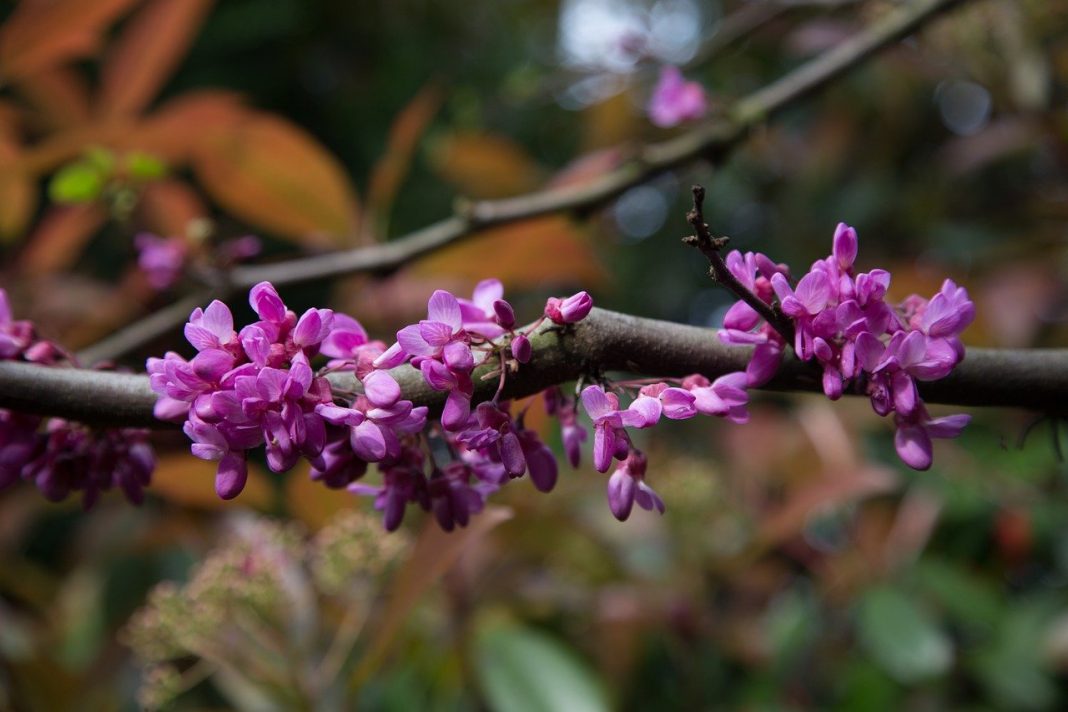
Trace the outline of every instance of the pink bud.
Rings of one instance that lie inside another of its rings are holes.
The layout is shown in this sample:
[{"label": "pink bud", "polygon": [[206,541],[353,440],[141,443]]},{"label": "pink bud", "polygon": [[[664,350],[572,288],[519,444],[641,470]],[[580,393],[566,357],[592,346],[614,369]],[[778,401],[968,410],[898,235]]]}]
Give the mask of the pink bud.
[{"label": "pink bud", "polygon": [[857,255],[858,247],[858,240],[857,235],[854,229],[844,223],[839,223],[836,230],[833,241],[833,253],[840,269],[845,270],[851,269]]},{"label": "pink bud", "polygon": [[551,298],[547,300],[544,315],[557,324],[566,324],[579,322],[588,315],[593,305],[593,300],[587,292],[582,291],[565,299]]},{"label": "pink bud", "polygon": [[498,299],[493,302],[493,308],[497,323],[504,329],[509,330],[513,328],[516,322],[514,310],[508,302],[502,299]]},{"label": "pink bud", "polygon": [[532,346],[530,340],[523,334],[519,334],[513,340],[511,344],[511,351],[514,358],[520,363],[524,364],[528,362],[532,355]]}]

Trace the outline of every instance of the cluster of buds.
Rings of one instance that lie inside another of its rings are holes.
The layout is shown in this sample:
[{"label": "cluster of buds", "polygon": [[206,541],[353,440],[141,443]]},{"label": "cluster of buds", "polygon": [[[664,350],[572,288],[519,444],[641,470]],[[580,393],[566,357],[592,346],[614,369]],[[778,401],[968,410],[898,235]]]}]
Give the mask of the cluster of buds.
[{"label": "cluster of buds", "polygon": [[[139,429],[101,429],[58,418],[46,418],[0,409],[0,489],[20,480],[33,482],[50,501],[61,501],[74,492],[80,492],[86,509],[93,505],[101,492],[119,487],[133,503],[140,503],[143,497],[143,488],[149,484],[155,461],[147,431]],[[74,358],[52,342],[39,339],[31,321],[13,319],[6,292],[0,288],[0,360],[19,360],[46,366],[76,365]]]},{"label": "cluster of buds", "polygon": [[[881,417],[894,413],[896,427],[895,446],[900,458],[913,469],[928,470],[932,460],[931,438],[955,438],[971,418],[964,414],[932,419],[918,393],[916,382],[944,378],[964,357],[964,348],[958,336],[973,320],[976,312],[966,290],[947,278],[939,292],[929,300],[913,294],[896,306],[885,301],[891,278],[890,272],[879,269],[857,274],[853,268],[859,245],[855,229],[840,223],[834,236],[831,256],[815,262],[807,273],[791,288],[788,268],[776,264],[762,254],[731,252],[725,261],[732,274],[755,295],[770,306],[777,298],[779,310],[791,321],[794,336],[793,351],[799,359],[820,364],[824,393],[834,401],[850,386],[870,396],[873,408]],[[784,337],[745,301],[739,301],[728,311],[720,337],[725,343],[756,345],[747,372],[750,386],[758,386],[770,379],[781,362],[785,346]]]}]

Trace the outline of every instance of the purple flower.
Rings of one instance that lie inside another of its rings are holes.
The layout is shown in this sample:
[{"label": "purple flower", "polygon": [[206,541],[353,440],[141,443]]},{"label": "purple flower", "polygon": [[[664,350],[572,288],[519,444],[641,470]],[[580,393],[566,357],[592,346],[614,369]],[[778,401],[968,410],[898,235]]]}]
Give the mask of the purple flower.
[{"label": "purple flower", "polygon": [[607,492],[610,510],[617,519],[624,522],[629,516],[635,502],[648,511],[656,511],[663,514],[666,506],[655,491],[644,482],[647,464],[647,458],[641,451],[631,449],[626,458],[610,477],[607,484]]},{"label": "purple flower", "polygon": [[476,487],[472,487],[469,483],[470,476],[467,466],[461,462],[453,462],[448,467],[432,476],[428,484],[428,490],[431,503],[431,508],[438,523],[444,531],[452,531],[456,526],[465,527],[473,514],[480,512],[484,505],[484,494]]},{"label": "purple flower", "polygon": [[747,409],[748,397],[747,390],[748,378],[745,372],[733,372],[720,377],[713,382],[698,374],[692,375],[683,380],[683,387],[693,395],[695,410],[706,415],[725,417],[733,422],[740,423],[748,422],[749,417]]},{"label": "purple flower", "polygon": [[226,264],[230,264],[247,260],[257,256],[262,250],[262,242],[258,237],[250,235],[228,240],[219,245],[218,254],[220,261]]},{"label": "purple flower", "polygon": [[138,234],[135,238],[135,246],[139,253],[138,268],[145,274],[150,286],[158,291],[166,290],[178,280],[182,273],[189,250],[184,239],[180,237],[163,238],[147,232]]},{"label": "purple flower", "polygon": [[0,440],[7,440],[17,433],[14,447],[5,445],[0,460],[0,484],[10,483],[15,475],[34,483],[44,496],[51,501],[61,501],[74,492],[81,492],[84,508],[89,509],[103,492],[118,486],[132,503],[139,504],[143,501],[143,489],[149,484],[156,460],[147,439],[147,431],[138,429],[118,429],[92,430],[79,424],[57,418],[49,419],[44,434],[34,430],[32,438],[35,442],[30,446],[29,421],[10,415],[0,418]]},{"label": "purple flower", "polygon": [[370,486],[357,482],[348,486],[349,491],[355,494],[375,497],[375,509],[383,512],[383,526],[388,531],[395,531],[402,522],[408,502],[417,502],[426,509],[430,509],[430,499],[426,478],[422,471],[422,456],[419,450],[406,450],[406,456],[403,460],[382,469],[383,485],[379,487]]},{"label": "purple flower", "polygon": [[190,344],[199,351],[207,349],[231,349],[238,344],[238,337],[234,330],[233,318],[229,308],[219,300],[214,300],[204,311],[198,307],[191,314],[189,320],[184,329],[185,335]]},{"label": "purple flower", "polygon": [[686,121],[698,119],[704,116],[708,108],[706,93],[699,83],[686,81],[677,67],[666,64],[661,70],[660,76],[651,98],[648,109],[650,119],[657,127],[670,128]]},{"label": "purple flower", "polygon": [[953,415],[935,419],[931,419],[925,408],[921,406],[909,415],[896,415],[895,448],[900,458],[911,468],[922,471],[930,468],[932,461],[932,438],[948,439],[957,437],[970,421],[971,416],[964,414]]},{"label": "purple flower", "polygon": [[536,432],[521,427],[517,433],[530,478],[536,489],[542,492],[550,492],[555,486],[558,476],[558,468],[555,456],[550,448],[542,442]]},{"label": "purple flower", "polygon": [[397,341],[409,356],[433,358],[440,357],[446,345],[455,342],[463,342],[463,321],[459,303],[455,296],[445,290],[436,290],[428,301],[428,319],[420,321],[418,325],[410,325],[397,332]]},{"label": "purple flower", "polygon": [[[697,413],[695,403],[695,396],[684,388],[671,387],[664,383],[659,383],[645,386],[640,389],[640,395],[657,399],[660,412],[666,418],[677,420],[693,418]],[[650,408],[649,413],[651,414],[655,408]]]},{"label": "purple flower", "polygon": [[503,300],[503,284],[498,279],[485,279],[476,285],[471,300],[463,299],[458,300],[461,313],[463,328],[486,339],[495,339],[515,326],[515,314],[508,302]]},{"label": "purple flower", "polygon": [[12,359],[16,358],[29,347],[34,338],[34,330],[32,324],[28,321],[14,321],[6,291],[0,288],[0,359]]},{"label": "purple flower", "polygon": [[589,386],[582,391],[581,398],[586,413],[594,422],[594,467],[600,472],[607,472],[613,458],[622,459],[629,450],[630,441],[623,428],[628,427],[644,428],[653,425],[660,416],[660,405],[656,399],[648,397],[636,407],[620,410],[617,396],[612,393],[607,393],[599,386]]},{"label": "purple flower", "polygon": [[561,325],[575,323],[585,318],[591,310],[593,305],[592,297],[584,290],[564,299],[552,297],[548,299],[544,311],[544,315],[555,323]]},{"label": "purple flower", "polygon": [[491,402],[482,402],[476,409],[477,429],[472,428],[464,431],[457,436],[458,441],[470,448],[484,451],[503,465],[506,473],[513,478],[520,477],[526,472],[527,466],[523,445],[520,440],[517,427],[507,412]]}]

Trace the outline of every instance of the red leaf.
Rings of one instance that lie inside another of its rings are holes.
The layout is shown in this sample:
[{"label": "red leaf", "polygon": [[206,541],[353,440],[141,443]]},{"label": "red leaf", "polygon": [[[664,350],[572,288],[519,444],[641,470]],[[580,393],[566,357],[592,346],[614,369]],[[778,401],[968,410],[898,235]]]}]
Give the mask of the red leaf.
[{"label": "red leaf", "polygon": [[130,145],[166,159],[173,164],[184,163],[190,159],[193,153],[201,149],[209,150],[214,143],[224,140],[235,131],[235,126],[246,119],[248,111],[238,94],[221,90],[201,90],[186,93],[166,103],[148,117],[138,126],[129,140]]},{"label": "red leaf", "polygon": [[238,121],[218,132],[198,147],[193,156],[193,166],[200,181],[212,198],[233,215],[263,229],[308,244],[325,246],[343,241],[356,228],[357,202],[355,192],[340,163],[307,132],[284,119],[267,114],[249,111]]},{"label": "red leaf", "polygon": [[18,160],[20,150],[17,144],[0,137],[0,242],[10,243],[21,237],[37,205],[38,193],[36,181],[24,172]]},{"label": "red leaf", "polygon": [[34,74],[32,78],[19,82],[19,91],[39,113],[41,122],[49,129],[60,129],[84,124],[89,118],[89,97],[86,82],[80,74],[67,67],[55,67]]},{"label": "red leaf", "polygon": [[107,215],[103,207],[95,204],[55,206],[46,213],[31,234],[18,260],[19,268],[29,274],[40,275],[65,270],[75,263],[80,256],[85,245],[98,228],[105,222]]},{"label": "red leaf", "polygon": [[212,0],[152,0],[130,20],[115,43],[111,46],[102,69],[98,108],[103,116],[112,116],[135,113],[142,110],[152,101],[185,54],[212,4]]},{"label": "red leaf", "polygon": [[21,3],[0,29],[0,75],[10,78],[21,77],[59,63],[91,54],[98,48],[101,35],[110,23],[139,0],[56,0],[48,3]]}]

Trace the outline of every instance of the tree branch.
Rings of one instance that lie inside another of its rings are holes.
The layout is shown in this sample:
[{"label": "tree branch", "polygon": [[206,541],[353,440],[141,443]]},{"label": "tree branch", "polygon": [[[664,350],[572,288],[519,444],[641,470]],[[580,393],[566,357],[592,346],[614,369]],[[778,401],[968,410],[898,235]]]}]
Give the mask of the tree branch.
[{"label": "tree branch", "polygon": [[[584,321],[565,329],[546,323],[532,336],[533,358],[508,378],[503,397],[514,398],[535,394],[550,386],[609,371],[624,371],[655,377],[679,377],[698,372],[710,378],[745,369],[750,355],[749,348],[721,344],[712,330],[594,309]],[[156,396],[149,388],[147,376],[78,369],[48,368],[25,362],[0,362],[0,407],[36,414],[65,417],[97,425],[130,425],[150,427],[170,427],[151,416]],[[1068,412],[1068,349],[1016,350],[971,348],[964,362],[946,379],[921,384],[921,394],[927,402],[959,405],[1020,407],[1053,414]],[[815,365],[787,358],[777,376],[764,388],[772,390],[822,392],[820,373]],[[408,399],[439,411],[447,394],[430,389],[418,370],[405,365],[392,371]],[[475,403],[493,398],[497,382],[479,378],[497,365],[492,363],[474,372]],[[352,374],[331,374],[330,379],[340,387],[352,389]]]},{"label": "tree branch", "polygon": [[[909,35],[927,21],[954,6],[975,0],[915,0],[889,13],[857,35],[738,102],[725,118],[715,119],[673,139],[644,147],[625,165],[586,184],[547,189],[511,199],[461,203],[455,215],[403,237],[378,245],[263,265],[235,267],[227,279],[228,290],[215,297],[224,299],[263,280],[282,286],[346,275],[388,272],[429,253],[466,239],[484,229],[552,213],[592,209],[614,198],[626,190],[674,167],[698,159],[719,160],[755,127],[856,66],[876,52]],[[79,358],[86,363],[114,359],[180,325],[186,319],[173,308],[138,321],[79,353]]]}]

